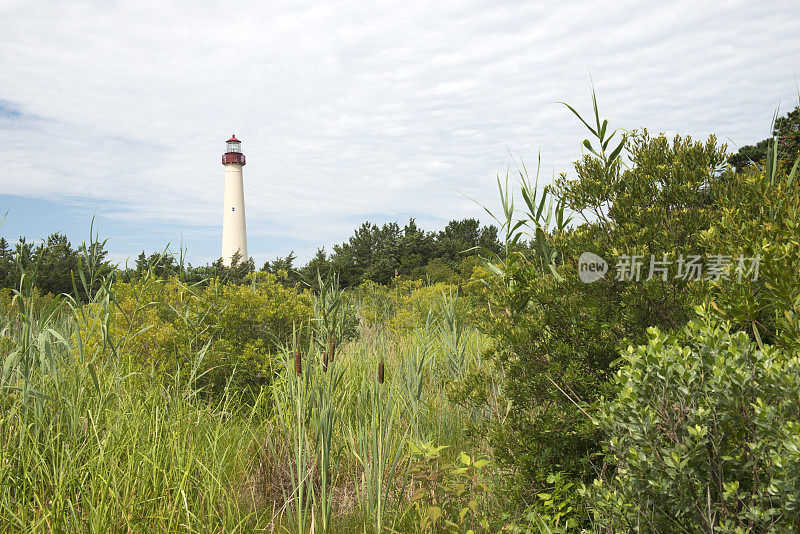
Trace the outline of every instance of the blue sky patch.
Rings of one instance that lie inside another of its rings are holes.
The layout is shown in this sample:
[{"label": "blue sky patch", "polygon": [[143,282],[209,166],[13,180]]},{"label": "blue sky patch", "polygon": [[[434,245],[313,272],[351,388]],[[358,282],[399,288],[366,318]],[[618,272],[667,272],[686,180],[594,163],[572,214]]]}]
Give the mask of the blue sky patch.
[{"label": "blue sky patch", "polygon": [[9,119],[19,119],[23,117],[23,113],[15,106],[9,101],[0,99],[0,118]]}]

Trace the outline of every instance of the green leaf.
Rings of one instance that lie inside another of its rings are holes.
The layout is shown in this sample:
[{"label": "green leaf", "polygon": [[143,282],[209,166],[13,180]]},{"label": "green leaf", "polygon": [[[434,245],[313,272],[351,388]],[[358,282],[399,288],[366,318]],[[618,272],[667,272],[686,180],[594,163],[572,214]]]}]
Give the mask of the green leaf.
[{"label": "green leaf", "polygon": [[427,508],[426,515],[434,525],[438,519],[442,517],[442,512],[441,508],[434,506]]},{"label": "green leaf", "polygon": [[588,124],[574,108],[568,104],[564,102],[559,102],[567,107],[596,137],[599,133]]},{"label": "green leaf", "polygon": [[624,138],[619,144],[612,152],[608,157],[608,161],[609,165],[614,162],[620,153],[624,145]]},{"label": "green leaf", "polygon": [[595,150],[588,139],[587,139],[583,141],[583,144],[590,152],[598,157],[600,157],[600,156]]},{"label": "green leaf", "polygon": [[[595,115],[596,122],[599,132],[600,126],[599,112],[598,108],[595,89],[593,87],[592,90],[592,95],[593,107]],[[602,137],[598,134],[595,134],[599,137]]]},{"label": "green leaf", "polygon": [[459,521],[462,523],[466,515],[470,510],[469,507],[465,507],[461,509],[459,513]]},{"label": "green leaf", "polygon": [[541,220],[543,211],[544,209],[547,196],[547,190],[543,191],[543,192],[541,200],[538,209],[536,213],[535,220],[536,223],[539,224]]},{"label": "green leaf", "polygon": [[97,376],[94,367],[94,365],[90,363],[88,366],[89,372],[96,390],[98,395],[102,395],[99,385],[98,377]]}]

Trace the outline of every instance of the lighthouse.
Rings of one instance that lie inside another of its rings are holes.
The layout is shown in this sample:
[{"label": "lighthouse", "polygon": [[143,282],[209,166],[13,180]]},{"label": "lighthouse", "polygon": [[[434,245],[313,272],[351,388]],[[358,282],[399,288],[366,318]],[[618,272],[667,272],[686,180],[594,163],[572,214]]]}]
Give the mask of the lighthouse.
[{"label": "lighthouse", "polygon": [[243,184],[243,174],[242,169],[245,164],[245,157],[241,149],[241,142],[234,135],[227,142],[226,151],[222,158],[222,163],[225,168],[225,175],[222,244],[222,259],[225,266],[231,266],[233,256],[238,252],[241,256],[240,262],[248,260],[245,220],[245,214]]}]

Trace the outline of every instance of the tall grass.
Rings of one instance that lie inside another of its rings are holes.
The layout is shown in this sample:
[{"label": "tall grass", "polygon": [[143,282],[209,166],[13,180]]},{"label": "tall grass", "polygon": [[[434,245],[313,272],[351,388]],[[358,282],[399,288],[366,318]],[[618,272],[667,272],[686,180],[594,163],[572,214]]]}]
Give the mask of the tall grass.
[{"label": "tall grass", "polygon": [[[233,375],[220,395],[202,389],[207,345],[200,342],[206,309],[198,306],[188,285],[171,308],[184,325],[180,334],[185,365],[164,378],[157,361],[144,364],[130,353],[131,342],[145,330],[136,316],[153,304],[142,297],[124,313],[116,301],[113,280],[97,277],[95,249],[83,246],[85,269],[75,274],[75,285],[89,301],[83,303],[68,295],[46,300],[36,295],[34,273],[24,275],[10,307],[0,315],[0,356],[3,362],[0,407],[0,530],[93,531],[275,531],[314,532],[387,531],[402,523],[407,507],[404,491],[409,454],[408,440],[427,440],[450,445],[455,454],[468,440],[469,413],[449,402],[441,386],[455,379],[453,364],[481,349],[462,320],[430,312],[426,322],[413,331],[384,328],[362,333],[361,339],[344,344],[343,294],[334,280],[318,278],[313,288],[315,316],[310,324],[298,325],[294,341],[276,351],[277,373],[255,397],[233,388]],[[143,286],[157,282],[151,273],[144,273]]]},{"label": "tall grass", "polygon": [[413,437],[418,440],[424,440],[425,436],[423,432],[423,411],[426,405],[428,377],[432,374],[433,349],[434,351],[433,315],[429,312],[424,326],[416,331],[411,340],[404,345],[405,350],[400,359],[398,367],[399,373],[398,381],[406,403],[406,411],[409,417]]},{"label": "tall grass", "polygon": [[399,399],[385,379],[385,364],[382,359],[376,367],[376,377],[362,379],[360,400],[358,408],[350,422],[350,443],[352,453],[363,469],[361,490],[359,496],[363,511],[368,514],[364,517],[364,524],[372,523],[375,534],[381,534],[385,529],[387,504],[394,489],[395,478],[406,445],[407,431],[398,427],[397,420],[400,407]]},{"label": "tall grass", "polygon": [[[125,340],[112,339],[109,318],[114,301],[111,281],[97,279],[91,266],[96,265],[96,249],[83,247],[85,269],[78,273],[76,284],[81,283],[90,302],[82,304],[68,296],[52,300],[44,310],[36,311],[33,281],[24,273],[2,327],[3,345],[10,347],[5,356],[0,397],[4,409],[0,418],[0,521],[4,530],[100,531],[133,528],[147,531],[178,530],[222,530],[260,524],[256,514],[246,504],[246,500],[235,496],[237,483],[230,475],[248,472],[259,419],[264,407],[261,398],[245,409],[231,390],[212,402],[190,386],[198,368],[180,369],[171,381],[151,381],[156,372],[135,364],[119,350]],[[84,339],[96,334],[103,340],[93,353],[87,353]],[[190,359],[199,362],[205,350],[199,349]]]},{"label": "tall grass", "polygon": [[[294,516],[287,516],[298,534],[306,532],[310,521],[310,510],[314,488],[313,484],[314,460],[309,428],[312,415],[312,379],[314,368],[303,363],[308,363],[308,356],[313,356],[313,344],[309,345],[305,355],[297,340],[301,336],[295,336],[295,341],[291,351],[284,349],[284,373],[281,381],[273,390],[277,419],[277,426],[281,435],[287,442],[290,479],[289,493],[284,489],[284,505]],[[267,443],[275,456],[280,456],[274,442]]]},{"label": "tall grass", "polygon": [[0,515],[7,528],[82,531],[98,531],[131,527],[143,530],[222,530],[249,522],[254,514],[242,499],[232,497],[237,488],[231,474],[248,472],[251,460],[244,453],[252,450],[260,402],[248,410],[238,407],[237,396],[229,393],[215,403],[202,400],[176,376],[175,384],[144,388],[140,372],[113,362],[98,364],[96,373],[72,360],[73,369],[38,377],[37,384],[42,401],[34,413],[23,403],[8,397],[0,426],[2,457],[2,488],[0,496]]}]

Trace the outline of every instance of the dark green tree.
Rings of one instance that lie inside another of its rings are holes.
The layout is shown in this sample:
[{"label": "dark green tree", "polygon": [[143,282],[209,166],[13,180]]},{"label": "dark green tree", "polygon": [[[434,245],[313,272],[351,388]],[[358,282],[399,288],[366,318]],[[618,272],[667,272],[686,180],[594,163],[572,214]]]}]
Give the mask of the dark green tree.
[{"label": "dark green tree", "polygon": [[387,223],[381,226],[366,221],[355,232],[348,242],[334,246],[334,254],[333,265],[340,275],[340,280],[343,286],[354,286],[366,280],[371,280],[378,283],[387,284],[395,275],[400,263],[400,228],[396,222]]},{"label": "dark green tree", "polygon": [[297,270],[294,264],[296,258],[293,250],[285,257],[277,257],[272,262],[266,261],[262,267],[261,271],[263,272],[280,275],[282,283],[285,287],[295,286],[301,281],[301,275]]},{"label": "dark green tree", "polygon": [[[773,135],[778,141],[778,160],[792,164],[800,152],[800,105],[784,116],[776,118],[773,129]],[[737,153],[732,155],[728,159],[728,163],[740,172],[754,164],[763,165],[771,139],[768,138],[760,141],[754,145],[748,145],[741,147]]]},{"label": "dark green tree", "polygon": [[324,278],[331,269],[331,264],[325,251],[324,247],[322,247],[317,249],[315,256],[300,270],[300,274],[306,279],[314,279],[318,271]]},{"label": "dark green tree", "polygon": [[436,256],[442,258],[454,266],[458,264],[465,254],[479,245],[481,235],[480,222],[476,219],[472,218],[470,219],[456,220],[450,221],[446,227],[436,235]]},{"label": "dark green tree", "polygon": [[296,258],[293,251],[291,251],[285,258],[277,257],[272,262],[266,261],[260,270],[266,272],[275,274],[281,270],[288,272],[291,272],[295,269],[294,262]]},{"label": "dark green tree", "polygon": [[16,267],[14,257],[14,253],[5,238],[0,237],[0,288],[10,288],[15,286],[16,276]]},{"label": "dark green tree", "polygon": [[246,260],[242,260],[241,253],[237,251],[232,257],[231,265],[227,267],[224,265],[218,277],[224,282],[239,285],[247,282],[248,275],[256,271],[254,261],[251,257]]},{"label": "dark green tree", "polygon": [[39,264],[37,270],[36,284],[42,293],[50,293],[54,295],[73,293],[73,275],[77,281],[78,273],[79,258],[77,250],[73,249],[65,234],[56,233],[49,236],[46,241],[41,244],[35,249],[34,254]]},{"label": "dark green tree", "polygon": [[149,265],[144,249],[137,258],[135,267],[135,271],[141,275],[148,269]]},{"label": "dark green tree", "polygon": [[403,229],[399,244],[400,253],[398,271],[399,275],[416,279],[423,277],[425,267],[435,255],[435,237],[433,233],[427,232],[417,226],[415,221],[412,217]]}]

